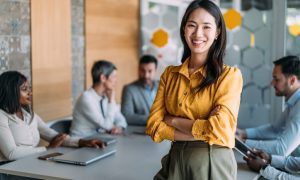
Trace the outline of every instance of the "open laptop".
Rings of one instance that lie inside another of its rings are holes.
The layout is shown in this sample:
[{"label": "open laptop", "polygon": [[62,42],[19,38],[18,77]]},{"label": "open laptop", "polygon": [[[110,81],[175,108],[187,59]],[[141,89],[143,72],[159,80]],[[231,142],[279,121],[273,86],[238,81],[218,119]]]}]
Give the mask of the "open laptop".
[{"label": "open laptop", "polygon": [[116,153],[116,149],[115,146],[107,146],[106,148],[100,149],[84,147],[64,154],[65,155],[57,156],[50,159],[56,162],[58,162],[71,164],[85,166],[92,163],[96,161],[104,158],[108,156],[112,155]]}]

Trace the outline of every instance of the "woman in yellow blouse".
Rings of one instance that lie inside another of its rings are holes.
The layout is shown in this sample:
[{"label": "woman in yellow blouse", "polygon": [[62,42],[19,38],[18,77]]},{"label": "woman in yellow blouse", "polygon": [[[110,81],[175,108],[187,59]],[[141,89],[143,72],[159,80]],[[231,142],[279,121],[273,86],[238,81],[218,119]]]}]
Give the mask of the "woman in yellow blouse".
[{"label": "woman in yellow blouse", "polygon": [[181,180],[185,179],[218,180],[232,180],[236,179],[237,166],[232,149],[234,146],[234,137],[236,126],[242,88],[242,77],[241,72],[237,69],[223,64],[223,58],[226,46],[226,30],[224,21],[221,13],[219,9],[213,2],[206,0],[194,0],[188,7],[181,22],[180,33],[184,47],[184,51],[182,59],[182,65],[178,66],[169,66],[161,76],[160,83],[155,101],[151,109],[147,124],[146,132],[156,142],[167,140],[173,141],[169,154],[162,159],[162,168],[153,179],[176,179]]}]

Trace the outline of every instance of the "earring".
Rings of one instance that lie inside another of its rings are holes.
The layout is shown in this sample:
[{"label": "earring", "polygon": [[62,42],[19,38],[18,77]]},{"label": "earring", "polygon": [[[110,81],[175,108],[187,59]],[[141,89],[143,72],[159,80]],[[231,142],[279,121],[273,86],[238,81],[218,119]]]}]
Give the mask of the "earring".
[{"label": "earring", "polygon": [[217,37],[214,39],[217,40]]}]

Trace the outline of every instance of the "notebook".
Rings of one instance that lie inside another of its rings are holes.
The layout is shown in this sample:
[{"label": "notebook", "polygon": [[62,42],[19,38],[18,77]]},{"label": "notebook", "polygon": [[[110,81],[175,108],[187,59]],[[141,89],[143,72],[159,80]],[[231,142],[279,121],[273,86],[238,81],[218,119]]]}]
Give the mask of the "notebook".
[{"label": "notebook", "polygon": [[115,146],[108,146],[102,149],[92,148],[86,147],[80,148],[76,150],[66,153],[64,155],[53,157],[51,160],[58,162],[71,164],[85,166],[92,163],[96,161],[104,158],[111,155],[115,154],[116,152]]}]

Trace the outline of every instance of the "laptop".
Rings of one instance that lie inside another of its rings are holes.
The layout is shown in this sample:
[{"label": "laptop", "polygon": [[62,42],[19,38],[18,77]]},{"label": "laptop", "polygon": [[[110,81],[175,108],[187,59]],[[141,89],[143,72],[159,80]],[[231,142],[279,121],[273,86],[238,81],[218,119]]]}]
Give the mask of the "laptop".
[{"label": "laptop", "polygon": [[51,160],[58,162],[71,164],[85,166],[92,163],[96,161],[104,158],[111,155],[115,154],[116,152],[115,146],[108,146],[102,149],[92,148],[86,147],[80,148],[76,150],[66,153],[64,155],[53,157]]},{"label": "laptop", "polygon": [[116,137],[113,136],[108,134],[102,134],[99,133],[92,135],[85,138],[83,139],[96,139],[101,140],[101,141],[106,143],[106,145],[108,145],[115,144],[117,141]]}]

